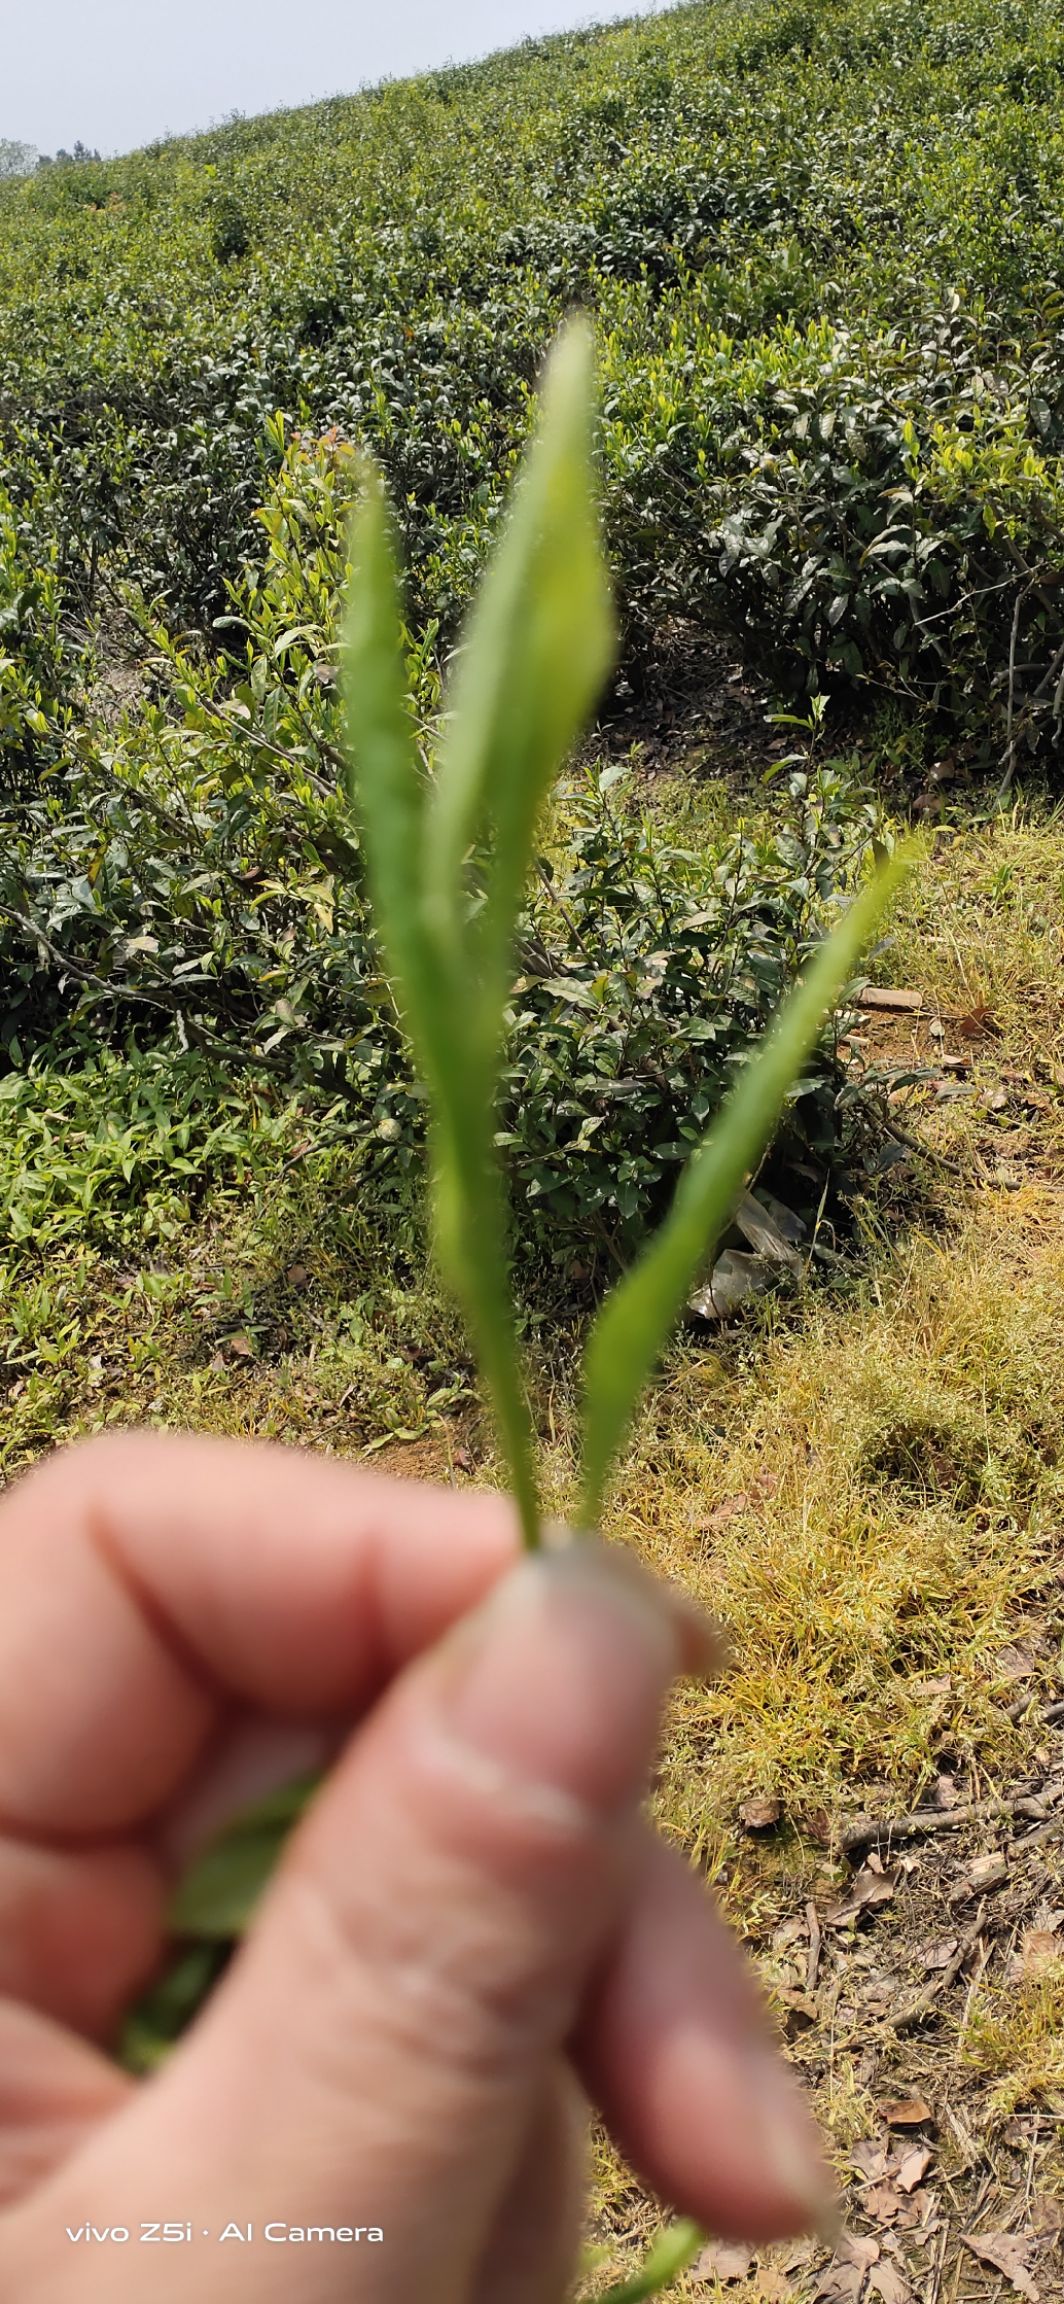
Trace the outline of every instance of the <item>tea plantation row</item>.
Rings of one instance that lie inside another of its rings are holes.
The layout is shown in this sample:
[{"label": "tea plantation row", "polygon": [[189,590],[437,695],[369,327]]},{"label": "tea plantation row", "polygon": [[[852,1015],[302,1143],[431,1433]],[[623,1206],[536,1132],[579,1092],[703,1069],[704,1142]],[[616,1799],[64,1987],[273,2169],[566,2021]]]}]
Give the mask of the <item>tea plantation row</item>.
[{"label": "tea plantation row", "polygon": [[[409,554],[410,695],[430,753],[444,659],[490,542],[547,340],[574,300],[594,310],[601,348],[603,478],[623,634],[620,674],[660,702],[723,641],[789,700],[840,695],[851,714],[888,703],[928,755],[947,750],[1007,778],[1032,761],[1056,777],[1064,690],[1064,126],[1064,23],[1049,0],[724,0],[611,30],[526,45],[506,58],[0,186],[0,1048],[27,1152],[17,1226],[27,1240],[56,1198],[32,1078],[76,1074],[103,1065],[101,1152],[76,1188],[103,1234],[138,1192],[130,1110],[157,1112],[144,1061],[179,1064],[181,1108],[195,1137],[197,1062],[211,1144],[210,1082],[249,1064],[268,1091],[330,1097],[393,1176],[417,1157],[421,1123],[363,909],[357,843],[335,793],[341,738],[334,674],[344,523],[361,442],[385,464]],[[595,775],[572,796],[529,912],[515,993],[512,1096],[502,1127],[542,1244],[571,1263],[624,1254],[865,851],[872,821],[837,776],[798,780],[772,830],[737,828],[711,856],[676,855]],[[830,1160],[857,1123],[829,1054],[795,1108],[798,1159]],[[161,1154],[152,1117],[142,1153],[152,1176]]]}]

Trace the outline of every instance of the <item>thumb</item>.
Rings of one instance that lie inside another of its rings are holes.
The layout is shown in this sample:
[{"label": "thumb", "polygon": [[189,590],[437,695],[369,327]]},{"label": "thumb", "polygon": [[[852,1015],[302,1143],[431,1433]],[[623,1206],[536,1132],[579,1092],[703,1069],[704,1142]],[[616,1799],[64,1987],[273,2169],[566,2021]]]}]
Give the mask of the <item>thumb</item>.
[{"label": "thumb", "polygon": [[[443,1643],[397,1680],[356,1737],[295,1838],[246,1947],[184,2051],[65,2173],[71,2218],[99,2221],[105,2192],[118,2218],[173,2216],[179,2195],[225,2269],[224,2297],[266,2304],[292,2293],[293,2257],[269,2235],[318,2225],[383,2232],[358,2246],[359,2297],[393,2300],[431,2292],[441,2303],[466,2296],[592,1969],[620,1916],[635,1855],[634,1819],[652,1766],[664,1693],[691,1648],[671,1601],[622,1556],[590,1543],[520,1565]],[[321,2304],[350,2295],[351,2249],[327,2245],[298,2258],[300,2294]],[[217,2240],[227,2224],[254,2228],[254,2245]],[[106,2266],[109,2300],[122,2296],[113,2250]],[[79,2304],[94,2297],[82,2258]]]}]

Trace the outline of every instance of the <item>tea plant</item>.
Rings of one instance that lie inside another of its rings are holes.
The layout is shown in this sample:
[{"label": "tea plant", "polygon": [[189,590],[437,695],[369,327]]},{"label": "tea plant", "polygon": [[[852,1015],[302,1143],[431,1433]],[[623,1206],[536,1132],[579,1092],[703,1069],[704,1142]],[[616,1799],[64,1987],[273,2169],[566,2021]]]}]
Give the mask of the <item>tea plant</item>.
[{"label": "tea plant", "polygon": [[[471,614],[446,708],[444,739],[432,778],[426,776],[411,730],[392,527],[380,478],[370,471],[355,526],[344,668],[356,804],[361,815],[376,915],[400,1006],[426,1085],[432,1113],[436,1229],[441,1264],[465,1311],[493,1406],[527,1545],[541,1540],[532,1431],[511,1311],[505,1198],[495,1139],[514,933],[540,811],[562,761],[589,713],[611,659],[612,627],[592,460],[591,347],[585,326],[572,322],[555,348],[545,379],[540,427],[519,479],[507,524]],[[638,1401],[699,1269],[718,1240],[898,874],[895,862],[861,893],[816,956],[682,1175],[665,1223],[601,1306],[590,1333],[584,1363],[582,1526],[599,1525],[607,1483]]]},{"label": "tea plant", "polygon": [[[591,345],[584,326],[572,323],[554,353],[545,379],[540,429],[519,481],[507,526],[470,618],[435,776],[427,783],[410,729],[391,527],[380,480],[371,473],[355,528],[345,670],[355,795],[363,819],[377,918],[432,1104],[437,1234],[441,1263],[465,1309],[495,1413],[527,1547],[542,1542],[532,1429],[509,1302],[504,1198],[494,1139],[513,934],[540,810],[563,757],[591,707],[610,658],[611,624],[591,456]],[[749,1061],[716,1126],[682,1174],[671,1211],[647,1249],[606,1299],[592,1327],[585,1356],[580,1527],[599,1526],[607,1483],[638,1401],[700,1265],[720,1237],[751,1170],[758,1165],[787,1096],[897,876],[896,863],[859,897],[783,1010],[756,1059]],[[668,2284],[693,2257],[700,2235],[687,2221],[661,2237],[639,2275],[611,2291],[610,2304],[636,2304]]]},{"label": "tea plant", "polygon": [[[179,1101],[193,1049],[205,1084],[241,1070],[279,1096],[303,1096],[317,1117],[337,1098],[381,1218],[392,1224],[423,1168],[425,1108],[387,989],[367,901],[359,833],[337,775],[346,736],[337,670],[350,512],[359,466],[349,443],[295,434],[280,418],[271,430],[278,464],[259,518],[266,557],[231,582],[220,647],[206,651],[140,615],[153,655],[151,692],[66,744],[61,775],[45,773],[56,748],[41,749],[0,862],[0,1066],[75,1068],[104,1046],[124,1061],[131,1033],[164,1075],[169,1047]],[[589,1304],[662,1213],[680,1166],[723,1099],[737,1065],[820,940],[825,919],[861,871],[878,813],[839,762],[775,778],[770,802],[683,849],[656,824],[638,775],[617,762],[582,766],[567,782],[522,902],[496,1135],[516,1210],[515,1271],[523,1295],[565,1313]],[[811,1170],[810,1208],[826,1183],[843,1190],[877,1160],[876,1108],[824,1043],[772,1154],[785,1174]],[[418,745],[430,752],[441,705],[436,625],[402,637]]]},{"label": "tea plant", "polygon": [[[506,1197],[496,1134],[512,978],[512,946],[540,813],[563,758],[589,716],[612,655],[613,627],[594,476],[592,342],[585,324],[571,323],[556,346],[544,379],[540,427],[521,473],[500,542],[473,609],[445,707],[442,742],[431,774],[421,757],[411,705],[392,524],[380,476],[369,468],[354,524],[343,670],[352,764],[348,791],[364,828],[372,895],[403,1024],[411,1036],[431,1108],[435,1226],[441,1266],[464,1309],[502,1443],[526,1547],[542,1543],[533,1425],[524,1386],[510,1286]],[[681,1177],[669,1214],[647,1247],[606,1298],[591,1327],[585,1356],[580,1530],[599,1527],[609,1480],[640,1398],[700,1265],[713,1250],[900,872],[896,856],[858,896],[815,956]],[[127,2029],[126,2058],[143,2069],[164,2053],[217,1975],[226,1944],[243,1931],[284,1838],[314,1786],[305,1783],[289,1788],[246,1816],[196,1864],[177,1896],[170,1923],[187,1950]],[[696,2227],[684,2221],[662,2236],[639,2274],[611,2292],[608,2304],[640,2304],[681,2271],[699,2245]]]},{"label": "tea plant", "polygon": [[1033,754],[1059,776],[1064,648],[1059,571],[1064,520],[1060,201],[1062,32],[1055,0],[835,0],[816,11],[780,0],[714,0],[600,32],[534,44],[504,58],[101,162],[88,156],[0,188],[0,456],[4,485],[22,506],[36,470],[49,482],[67,615],[108,607],[116,581],[131,577],[177,628],[210,631],[241,561],[259,557],[255,518],[276,463],[275,419],[369,443],[386,473],[403,536],[414,620],[453,636],[475,587],[530,417],[530,382],[561,313],[574,301],[596,313],[603,350],[605,499],[625,671],[631,681],[658,682],[663,658],[699,665],[710,629],[787,687],[934,712],[937,740],[1013,769]]}]

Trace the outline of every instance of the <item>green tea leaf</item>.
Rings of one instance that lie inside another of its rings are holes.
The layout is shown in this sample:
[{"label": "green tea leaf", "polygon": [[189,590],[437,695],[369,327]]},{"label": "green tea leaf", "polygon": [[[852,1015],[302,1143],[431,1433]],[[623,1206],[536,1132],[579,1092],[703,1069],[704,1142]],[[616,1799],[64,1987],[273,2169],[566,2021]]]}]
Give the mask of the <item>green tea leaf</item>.
[{"label": "green tea leaf", "polygon": [[123,2023],[118,2057],[127,2070],[143,2075],[158,2067],[197,2014],[226,1965],[229,1948],[223,1941],[203,1939],[185,1947],[164,1973],[151,1986]]},{"label": "green tea leaf", "polygon": [[200,1940],[232,1940],[242,1935],[275,1867],[285,1836],[277,1830],[268,1828],[255,1832],[245,1831],[222,1842],[206,1853],[178,1890],[171,1907],[171,1925],[176,1933]]},{"label": "green tea leaf", "polygon": [[591,1529],[599,1522],[606,1482],[648,1378],[683,1307],[692,1279],[727,1225],[747,1178],[764,1153],[786,1098],[906,865],[900,853],[861,892],[786,1002],[757,1053],[751,1057],[718,1119],[681,1176],[669,1214],[635,1266],[613,1289],[594,1322],[586,1353],[584,1371],[582,1526]]},{"label": "green tea leaf", "polygon": [[629,2279],[613,2286],[598,2300],[598,2304],[644,2304],[644,2300],[653,2297],[674,2280],[689,2266],[703,2244],[704,2236],[697,2225],[686,2218],[667,2228],[654,2243],[638,2272]]},{"label": "green tea leaf", "polygon": [[594,706],[613,658],[616,635],[601,536],[592,449],[595,402],[593,337],[587,322],[575,318],[562,331],[545,369],[538,431],[521,472],[500,541],[471,611],[457,663],[430,810],[426,844],[426,893],[433,917],[449,937],[461,934],[460,907],[469,852],[481,849],[485,901],[476,925],[487,1040],[493,1047],[501,1027],[511,943],[530,861],[536,821],[548,790]]},{"label": "green tea leaf", "polygon": [[351,770],[348,792],[361,817],[374,913],[398,1001],[433,1103],[436,1226],[441,1263],[466,1312],[508,1460],[526,1536],[532,1542],[538,1522],[529,1417],[520,1376],[507,1279],[504,1196],[495,1169],[491,1122],[495,1084],[476,1034],[477,989],[465,937],[430,927],[424,895],[425,795],[407,708],[397,568],[389,514],[380,475],[370,466],[361,504],[353,522],[343,665]]},{"label": "green tea leaf", "polygon": [[425,937],[420,891],[425,791],[407,707],[398,575],[392,525],[381,475],[367,460],[363,493],[351,526],[349,582],[342,662],[350,757],[347,793],[363,824],[369,878],[377,928],[420,1060],[434,1069],[441,1051],[434,1045],[434,971]]},{"label": "green tea leaf", "polygon": [[[522,1382],[509,1283],[507,1206],[495,1146],[495,1110],[511,951],[539,808],[602,683],[613,648],[612,612],[598,523],[592,456],[592,341],[584,323],[574,323],[563,335],[547,368],[538,433],[525,462],[509,519],[474,606],[459,661],[433,792],[426,803],[406,710],[396,566],[383,490],[372,473],[354,526],[345,654],[345,689],[356,802],[362,817],[376,919],[431,1099],[436,1232],[441,1264],[465,1311],[505,1451],[526,1542],[539,1540],[531,1421]],[[467,881],[469,851],[480,850],[482,901],[474,907]]]},{"label": "green tea leaf", "polygon": [[243,1812],[203,1853],[188,1870],[172,1900],[168,1920],[172,1933],[202,1941],[232,1940],[242,1935],[277,1863],[287,1837],[303,1813],[320,1780],[317,1776],[302,1778],[282,1788]]}]

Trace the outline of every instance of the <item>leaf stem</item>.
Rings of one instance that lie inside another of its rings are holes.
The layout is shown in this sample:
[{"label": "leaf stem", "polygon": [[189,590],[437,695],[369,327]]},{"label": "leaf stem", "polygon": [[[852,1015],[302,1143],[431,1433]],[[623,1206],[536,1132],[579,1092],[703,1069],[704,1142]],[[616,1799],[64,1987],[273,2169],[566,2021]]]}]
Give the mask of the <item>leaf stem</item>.
[{"label": "leaf stem", "polygon": [[[657,2294],[674,2280],[689,2266],[704,2243],[704,2234],[692,2220],[681,2220],[666,2229],[655,2242],[639,2271],[629,2279],[610,2288],[596,2304],[639,2304]],[[591,2299],[582,2299],[580,2304],[591,2304]]]}]

